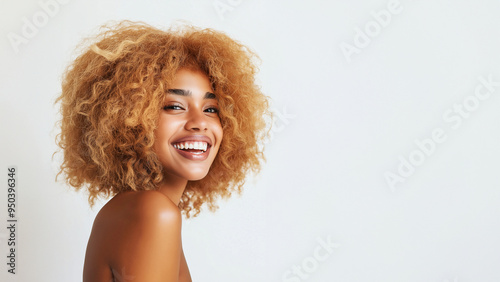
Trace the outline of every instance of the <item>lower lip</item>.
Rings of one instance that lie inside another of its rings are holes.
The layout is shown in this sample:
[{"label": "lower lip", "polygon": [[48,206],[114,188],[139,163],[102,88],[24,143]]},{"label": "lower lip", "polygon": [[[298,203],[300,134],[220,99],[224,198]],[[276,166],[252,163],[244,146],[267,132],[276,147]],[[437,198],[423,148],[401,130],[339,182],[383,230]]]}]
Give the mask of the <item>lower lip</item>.
[{"label": "lower lip", "polygon": [[190,160],[198,161],[202,161],[208,158],[208,157],[210,150],[211,147],[208,147],[206,151],[200,154],[198,153],[199,154],[192,153],[178,149],[174,147],[175,150],[181,155],[186,158]]}]

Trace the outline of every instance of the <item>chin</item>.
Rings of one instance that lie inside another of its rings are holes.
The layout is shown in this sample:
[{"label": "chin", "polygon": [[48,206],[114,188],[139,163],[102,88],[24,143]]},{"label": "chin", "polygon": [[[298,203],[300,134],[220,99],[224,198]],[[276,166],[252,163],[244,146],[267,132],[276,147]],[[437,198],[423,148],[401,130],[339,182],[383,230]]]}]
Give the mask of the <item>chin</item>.
[{"label": "chin", "polygon": [[190,177],[186,179],[189,181],[198,181],[204,179],[206,175],[202,175],[204,176]]},{"label": "chin", "polygon": [[202,179],[205,178],[208,173],[208,169],[207,171],[193,172],[188,174],[185,178],[189,181],[197,181]]}]

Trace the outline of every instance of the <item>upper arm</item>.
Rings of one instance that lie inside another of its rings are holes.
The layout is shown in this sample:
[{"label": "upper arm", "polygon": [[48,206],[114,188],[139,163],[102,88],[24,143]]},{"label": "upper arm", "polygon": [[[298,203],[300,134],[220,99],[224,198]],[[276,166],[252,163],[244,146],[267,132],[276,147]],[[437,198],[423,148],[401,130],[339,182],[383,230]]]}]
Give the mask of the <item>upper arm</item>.
[{"label": "upper arm", "polygon": [[181,216],[179,210],[169,199],[158,193],[143,193],[134,204],[129,213],[125,221],[120,228],[120,231],[113,245],[114,252],[111,257],[110,265],[118,275],[123,272],[122,276],[127,277],[134,281],[162,282],[173,281],[178,281],[181,253]]}]

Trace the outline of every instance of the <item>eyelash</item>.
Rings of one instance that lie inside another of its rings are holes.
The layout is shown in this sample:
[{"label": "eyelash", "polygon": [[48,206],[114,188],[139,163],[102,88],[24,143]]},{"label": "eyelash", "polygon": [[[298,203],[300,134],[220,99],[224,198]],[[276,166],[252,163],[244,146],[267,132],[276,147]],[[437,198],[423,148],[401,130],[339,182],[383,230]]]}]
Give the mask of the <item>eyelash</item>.
[{"label": "eyelash", "polygon": [[[171,109],[174,110],[178,110],[173,108],[178,108],[183,109],[180,105],[167,105],[163,107],[163,110],[167,110]],[[212,113],[219,113],[219,109],[215,107],[211,107],[206,109],[213,109],[213,112],[209,112]]]},{"label": "eyelash", "polygon": [[182,107],[178,105],[167,105],[163,107],[163,110],[174,109],[174,107],[177,107],[182,109]]},{"label": "eyelash", "polygon": [[211,107],[206,109],[212,109],[215,111],[209,113],[219,113],[219,109],[215,107]]}]

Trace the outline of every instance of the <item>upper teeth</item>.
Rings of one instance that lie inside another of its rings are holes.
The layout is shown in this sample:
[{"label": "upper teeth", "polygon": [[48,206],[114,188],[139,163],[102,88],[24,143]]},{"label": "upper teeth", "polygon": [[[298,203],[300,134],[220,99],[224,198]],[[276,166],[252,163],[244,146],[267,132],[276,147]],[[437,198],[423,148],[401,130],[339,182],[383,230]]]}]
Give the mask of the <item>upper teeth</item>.
[{"label": "upper teeth", "polygon": [[182,143],[177,143],[172,146],[177,149],[196,149],[206,151],[208,146],[208,143],[204,142],[180,142]]}]

